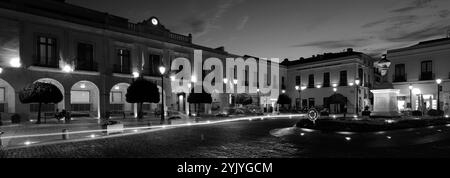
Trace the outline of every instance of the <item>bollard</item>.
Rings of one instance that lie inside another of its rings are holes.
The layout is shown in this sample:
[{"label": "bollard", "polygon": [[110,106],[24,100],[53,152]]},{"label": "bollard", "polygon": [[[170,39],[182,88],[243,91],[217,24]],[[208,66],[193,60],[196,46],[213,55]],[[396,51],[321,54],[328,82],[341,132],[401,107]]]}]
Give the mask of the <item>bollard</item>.
[{"label": "bollard", "polygon": [[5,132],[0,132],[0,149],[3,148],[3,140],[2,136],[4,133]]},{"label": "bollard", "polygon": [[63,129],[62,132],[62,139],[65,140],[69,139],[69,134],[67,129]]}]

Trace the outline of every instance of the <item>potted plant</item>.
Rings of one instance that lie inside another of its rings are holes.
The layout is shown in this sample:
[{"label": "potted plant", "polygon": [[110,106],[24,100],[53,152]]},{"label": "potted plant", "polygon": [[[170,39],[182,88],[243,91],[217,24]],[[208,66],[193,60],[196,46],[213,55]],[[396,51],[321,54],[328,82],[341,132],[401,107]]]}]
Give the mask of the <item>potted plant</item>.
[{"label": "potted plant", "polygon": [[102,129],[104,130],[103,132],[107,134],[107,135],[115,133],[122,133],[123,131],[123,124],[119,123],[118,121],[114,121],[106,119],[101,124]]}]

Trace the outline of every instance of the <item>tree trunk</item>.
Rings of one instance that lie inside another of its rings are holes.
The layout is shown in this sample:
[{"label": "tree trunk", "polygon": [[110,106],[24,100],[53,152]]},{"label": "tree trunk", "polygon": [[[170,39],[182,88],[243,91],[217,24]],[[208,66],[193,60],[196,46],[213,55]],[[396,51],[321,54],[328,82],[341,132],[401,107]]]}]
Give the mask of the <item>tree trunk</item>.
[{"label": "tree trunk", "polygon": [[38,113],[37,124],[40,124],[41,122],[41,107],[42,103],[39,103]]},{"label": "tree trunk", "polygon": [[199,116],[199,111],[200,107],[199,109],[199,103],[197,103],[196,106],[196,116]]}]

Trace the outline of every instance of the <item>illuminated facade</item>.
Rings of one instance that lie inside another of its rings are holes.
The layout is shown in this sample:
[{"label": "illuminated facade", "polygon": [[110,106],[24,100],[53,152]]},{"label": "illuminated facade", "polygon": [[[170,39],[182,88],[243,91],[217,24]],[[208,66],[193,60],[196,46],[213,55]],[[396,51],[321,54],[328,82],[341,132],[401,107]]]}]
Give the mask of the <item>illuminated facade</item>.
[{"label": "illuminated facade", "polygon": [[[221,59],[228,57],[240,57],[228,53],[222,48],[215,49],[193,44],[191,35],[182,35],[174,33],[165,28],[157,18],[151,18],[139,23],[130,23],[128,19],[68,4],[63,1],[17,1],[0,1],[0,111],[5,121],[12,113],[17,113],[26,118],[33,118],[37,111],[37,104],[23,104],[19,101],[18,92],[27,85],[37,81],[49,82],[57,86],[63,94],[64,98],[62,102],[55,105],[47,104],[43,106],[43,112],[52,112],[64,109],[77,114],[95,117],[99,117],[107,111],[114,112],[124,112],[131,115],[136,115],[136,105],[125,102],[125,91],[134,78],[141,75],[145,78],[157,83],[159,89],[162,81],[157,67],[163,65],[169,68],[172,60],[178,57],[184,57],[193,61],[193,50],[202,50],[204,58],[215,57]],[[164,94],[166,108],[174,110],[185,111],[189,109],[185,93],[172,93],[168,75],[164,79]],[[213,101],[212,108],[223,108],[228,105],[229,95],[213,95]],[[160,106],[156,104],[144,104],[144,111],[152,112]]]},{"label": "illuminated facade", "polygon": [[362,112],[365,106],[371,106],[371,99],[370,89],[372,88],[374,80],[374,74],[373,59],[369,56],[359,52],[354,52],[353,49],[347,49],[347,52],[335,53],[327,53],[309,58],[304,58],[294,61],[284,61],[281,64],[287,67],[287,77],[285,83],[286,92],[293,100],[292,105],[299,109],[315,107],[322,108],[328,108],[331,113],[343,113],[346,107],[348,113],[355,113],[358,102],[358,113]]},{"label": "illuminated facade", "polygon": [[[444,38],[440,39],[425,41],[409,47],[398,49],[388,50],[387,55],[387,59],[391,61],[388,77],[395,89],[399,89],[400,93],[398,99],[398,106],[400,111],[407,110],[436,109],[437,107],[438,85],[436,81],[437,79],[441,79],[441,83],[442,89],[440,93],[440,109],[444,110],[450,102],[450,95],[449,84],[450,70],[447,65],[450,65],[449,55],[450,57],[450,38]],[[420,107],[419,101],[421,101],[423,107]]]}]

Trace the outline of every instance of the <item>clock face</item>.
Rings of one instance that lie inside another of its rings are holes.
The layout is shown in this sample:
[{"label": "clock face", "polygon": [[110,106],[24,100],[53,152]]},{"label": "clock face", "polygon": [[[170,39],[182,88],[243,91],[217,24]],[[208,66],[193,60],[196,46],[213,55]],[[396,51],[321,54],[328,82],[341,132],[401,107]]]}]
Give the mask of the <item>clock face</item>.
[{"label": "clock face", "polygon": [[158,25],[158,20],[156,18],[152,18],[154,19],[151,19],[152,24],[154,25]]}]

